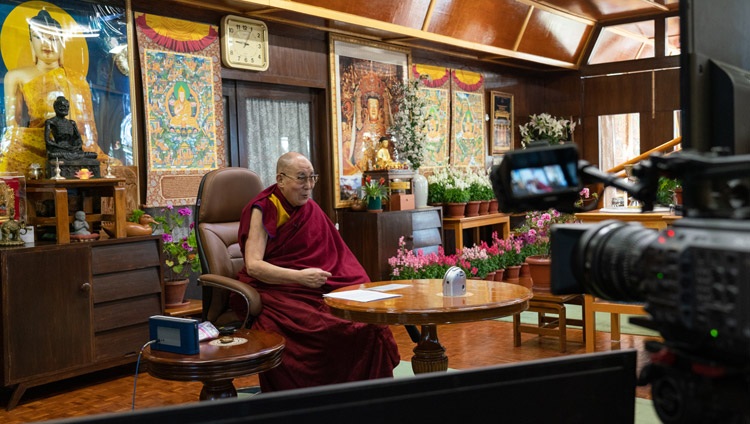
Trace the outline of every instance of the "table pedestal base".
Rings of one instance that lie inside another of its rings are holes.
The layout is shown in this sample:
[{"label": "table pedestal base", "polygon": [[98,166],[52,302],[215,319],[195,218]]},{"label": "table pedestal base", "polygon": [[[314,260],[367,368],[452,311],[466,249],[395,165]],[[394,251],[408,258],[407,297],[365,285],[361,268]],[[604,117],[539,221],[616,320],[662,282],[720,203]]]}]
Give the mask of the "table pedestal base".
[{"label": "table pedestal base", "polygon": [[448,367],[448,358],[445,353],[445,349],[438,340],[436,325],[422,325],[419,344],[412,350],[415,354],[412,358],[412,368],[414,373],[418,374],[439,371],[447,371]]},{"label": "table pedestal base", "polygon": [[237,397],[237,392],[235,387],[233,384],[233,379],[224,379],[220,380],[207,380],[203,381],[203,387],[200,393],[199,399],[202,401],[209,400],[214,400]]}]

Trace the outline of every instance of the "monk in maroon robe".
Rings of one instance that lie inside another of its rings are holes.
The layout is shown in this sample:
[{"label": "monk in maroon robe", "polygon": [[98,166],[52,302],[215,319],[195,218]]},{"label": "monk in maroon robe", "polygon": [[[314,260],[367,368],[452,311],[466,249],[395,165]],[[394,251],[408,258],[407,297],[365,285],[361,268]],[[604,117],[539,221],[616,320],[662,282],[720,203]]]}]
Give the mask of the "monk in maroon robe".
[{"label": "monk in maroon robe", "polygon": [[[260,374],[261,391],[265,392],[393,376],[393,369],[400,360],[396,344],[389,327],[354,322],[333,317],[323,299],[323,294],[344,286],[369,282],[369,278],[328,217],[310,197],[317,178],[311,163],[302,154],[291,152],[282,155],[277,164],[276,183],[262,192],[245,207],[240,224],[239,235],[246,266],[239,274],[239,279],[253,286],[261,296],[263,307],[252,328],[279,333],[285,337],[286,345],[280,366]],[[235,298],[231,307],[243,317],[247,308],[243,300]]]}]

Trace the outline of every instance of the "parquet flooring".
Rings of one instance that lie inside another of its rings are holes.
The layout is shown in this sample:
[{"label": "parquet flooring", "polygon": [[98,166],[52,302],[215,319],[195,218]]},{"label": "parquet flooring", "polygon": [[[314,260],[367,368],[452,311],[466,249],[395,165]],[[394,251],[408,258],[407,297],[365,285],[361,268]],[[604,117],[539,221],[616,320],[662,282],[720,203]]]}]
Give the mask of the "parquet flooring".
[{"label": "parquet flooring", "polygon": [[[10,395],[9,389],[3,393],[3,408],[0,412],[0,423],[15,424],[106,413],[127,411],[131,409],[133,390],[135,364],[117,368],[28,389],[15,409],[9,412],[3,409]],[[490,320],[480,322],[439,326],[438,330],[440,341],[446,347],[450,368],[467,369],[499,364],[585,353],[585,349],[581,341],[581,330],[569,330],[568,352],[560,353],[557,339],[526,334],[522,334],[522,346],[515,348],[513,344],[511,323]],[[135,408],[140,409],[196,402],[201,388],[201,383],[195,382],[186,383],[161,380],[152,377],[145,372],[138,374]],[[597,333],[597,352],[614,348],[636,348],[639,352],[639,368],[645,364],[646,357],[642,350],[644,342],[653,338],[639,336],[623,335],[619,346],[609,344],[609,333]],[[393,330],[403,360],[410,360],[414,345],[403,327],[395,326]],[[257,375],[234,380],[237,388],[258,385]],[[637,397],[651,398],[648,388],[638,387]]]}]

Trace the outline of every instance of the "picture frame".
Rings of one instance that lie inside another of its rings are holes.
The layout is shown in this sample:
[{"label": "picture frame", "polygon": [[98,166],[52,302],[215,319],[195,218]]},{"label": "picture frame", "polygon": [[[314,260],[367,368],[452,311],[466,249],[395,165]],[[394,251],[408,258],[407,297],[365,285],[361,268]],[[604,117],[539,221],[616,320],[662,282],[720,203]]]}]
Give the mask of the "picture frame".
[{"label": "picture frame", "polygon": [[491,155],[501,155],[508,151],[513,150],[514,142],[514,97],[512,94],[496,91],[490,91],[491,103],[491,132],[490,136],[491,144]]},{"label": "picture frame", "polygon": [[410,64],[411,53],[409,49],[360,39],[332,34],[329,39],[330,77],[330,86],[334,88],[331,108],[332,112],[334,208],[341,208],[350,206],[359,193],[363,172],[369,169],[368,153],[378,145],[380,137],[385,136],[390,125],[388,110],[395,111],[396,104],[391,92],[395,84],[406,80]]}]

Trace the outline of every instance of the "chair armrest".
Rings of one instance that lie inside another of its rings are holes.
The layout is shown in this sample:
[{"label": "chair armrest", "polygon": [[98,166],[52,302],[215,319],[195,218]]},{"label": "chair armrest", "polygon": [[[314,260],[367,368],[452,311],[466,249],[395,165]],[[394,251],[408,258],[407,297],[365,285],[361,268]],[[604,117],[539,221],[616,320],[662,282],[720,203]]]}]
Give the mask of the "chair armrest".
[{"label": "chair armrest", "polygon": [[242,296],[245,300],[248,306],[248,311],[243,323],[243,327],[250,317],[259,315],[262,309],[261,299],[259,293],[251,286],[238,280],[220,275],[216,274],[204,274],[198,277],[199,284],[204,285],[217,287],[232,291]]}]

